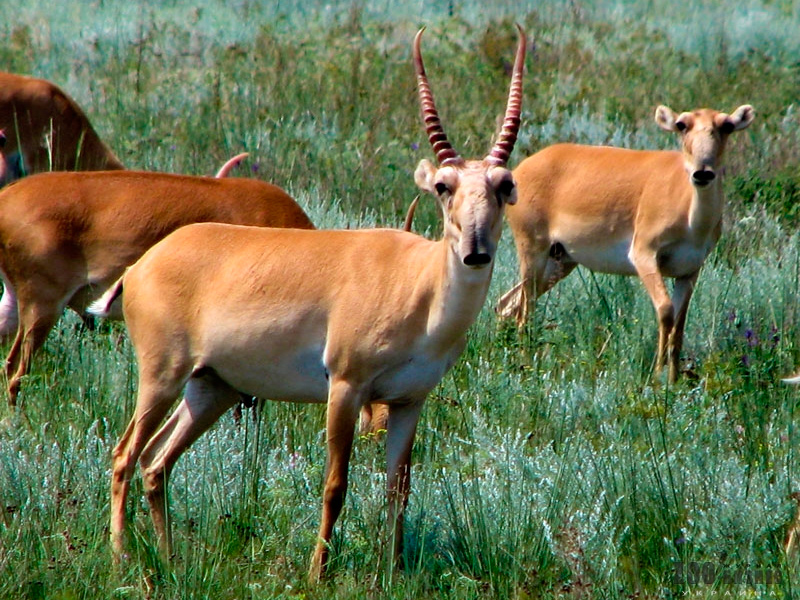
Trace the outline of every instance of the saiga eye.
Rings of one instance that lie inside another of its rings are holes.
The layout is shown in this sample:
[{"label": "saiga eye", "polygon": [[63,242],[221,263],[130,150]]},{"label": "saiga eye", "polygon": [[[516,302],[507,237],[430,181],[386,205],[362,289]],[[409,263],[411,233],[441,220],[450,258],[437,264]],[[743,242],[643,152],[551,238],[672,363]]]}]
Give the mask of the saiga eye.
[{"label": "saiga eye", "polygon": [[514,189],[515,185],[513,180],[509,179],[503,179],[498,186],[497,190],[499,194],[506,197],[510,196]]}]

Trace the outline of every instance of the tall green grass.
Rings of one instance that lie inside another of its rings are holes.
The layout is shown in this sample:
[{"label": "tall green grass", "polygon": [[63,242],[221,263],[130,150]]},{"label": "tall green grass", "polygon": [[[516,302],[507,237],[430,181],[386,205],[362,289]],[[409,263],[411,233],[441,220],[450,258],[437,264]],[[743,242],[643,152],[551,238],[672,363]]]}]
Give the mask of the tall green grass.
[{"label": "tall green grass", "polygon": [[[657,327],[652,307],[638,280],[577,271],[540,300],[526,337],[496,320],[490,307],[516,280],[516,258],[508,233],[501,244],[489,299],[471,334],[463,357],[428,400],[417,435],[406,536],[406,571],[388,576],[382,571],[384,450],[369,437],[356,441],[346,508],[335,535],[331,582],[310,590],[304,578],[318,523],[325,455],[323,407],[269,403],[237,422],[228,414],[179,461],[169,487],[177,555],[168,564],[158,556],[138,478],[130,494],[131,559],[114,567],[107,541],[110,452],[133,411],[137,371],[121,324],[88,332],[68,313],[51,336],[23,387],[24,415],[0,406],[0,598],[282,598],[321,597],[568,598],[795,597],[798,563],[781,552],[783,534],[797,507],[789,494],[798,491],[798,390],[777,383],[800,362],[800,247],[792,182],[798,180],[797,49],[800,15],[792,3],[667,2],[409,2],[273,2],[47,3],[36,0],[2,11],[0,68],[47,77],[59,83],[83,105],[102,136],[129,167],[209,174],[230,155],[245,150],[253,157],[242,175],[267,179],[290,189],[320,227],[397,226],[414,195],[413,168],[431,154],[418,118],[409,44],[419,24],[428,25],[422,48],[449,138],[465,156],[486,154],[506,99],[516,20],[530,34],[522,131],[513,162],[555,140],[669,149],[677,142],[652,124],[654,106],[665,102],[678,111],[706,105],[726,111],[750,102],[759,114],[753,126],[732,139],[727,153],[729,209],[723,238],[701,274],[689,315],[684,353],[686,376],[674,387],[651,373]],[[770,585],[679,579],[679,566],[694,563],[774,571],[782,580]],[[435,202],[424,199],[413,228],[432,238],[440,231]]]}]

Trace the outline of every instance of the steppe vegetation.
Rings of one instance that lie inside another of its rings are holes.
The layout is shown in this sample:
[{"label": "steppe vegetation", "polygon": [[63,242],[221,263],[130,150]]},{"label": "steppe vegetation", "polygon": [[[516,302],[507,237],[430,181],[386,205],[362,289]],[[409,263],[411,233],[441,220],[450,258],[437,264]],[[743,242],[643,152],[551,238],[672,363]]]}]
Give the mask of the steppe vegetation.
[{"label": "steppe vegetation", "polygon": [[[180,460],[170,484],[177,556],[168,564],[159,558],[138,479],[133,483],[132,558],[115,568],[108,543],[109,455],[135,404],[136,367],[121,324],[86,332],[72,313],[62,318],[23,387],[24,416],[0,403],[0,598],[571,598],[793,598],[799,593],[798,559],[783,554],[783,538],[799,504],[790,495],[800,491],[800,389],[779,383],[800,364],[800,7],[786,0],[651,2],[562,0],[477,2],[364,0],[360,2],[182,1],[6,2],[0,24],[0,69],[54,80],[76,99],[126,167],[209,175],[233,153],[251,152],[246,176],[262,178],[290,190],[319,227],[397,226],[416,193],[412,173],[420,158],[433,158],[419,119],[410,56],[412,35],[425,23],[428,72],[449,138],[464,156],[485,155],[503,111],[518,21],[530,35],[521,135],[510,164],[556,140],[652,149],[677,147],[652,121],[658,103],[680,111],[703,106],[729,111],[748,102],[758,111],[752,127],[731,139],[727,154],[725,234],[701,273],[686,329],[683,378],[674,386],[651,374],[654,340],[652,306],[638,280],[579,271],[541,299],[526,337],[495,319],[491,305],[515,282],[517,265],[510,235],[502,240],[490,296],[460,361],[428,400],[418,431],[406,532],[406,571],[386,575],[381,568],[384,450],[369,437],[358,440],[351,463],[351,490],[335,537],[331,581],[315,589],[304,583],[308,557],[315,542],[325,452],[323,407],[270,403],[238,422],[227,415]],[[430,237],[439,234],[435,202],[423,198],[413,228]]]}]

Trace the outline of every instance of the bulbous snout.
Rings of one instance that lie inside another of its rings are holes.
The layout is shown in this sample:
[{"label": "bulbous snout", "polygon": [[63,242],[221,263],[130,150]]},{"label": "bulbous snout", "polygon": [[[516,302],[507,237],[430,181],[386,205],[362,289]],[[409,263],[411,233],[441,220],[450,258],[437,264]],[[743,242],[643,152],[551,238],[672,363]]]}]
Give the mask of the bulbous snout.
[{"label": "bulbous snout", "polygon": [[486,266],[492,262],[492,256],[486,252],[473,252],[466,255],[463,259],[463,263],[467,266],[473,268],[480,268]]},{"label": "bulbous snout", "polygon": [[473,269],[480,269],[487,266],[492,262],[495,251],[495,245],[485,231],[476,232],[473,236],[467,235],[462,238],[461,249],[460,254],[464,265]]},{"label": "bulbous snout", "polygon": [[691,177],[693,184],[703,187],[709,184],[715,180],[716,174],[712,168],[705,166],[703,166],[698,169],[694,170]]}]

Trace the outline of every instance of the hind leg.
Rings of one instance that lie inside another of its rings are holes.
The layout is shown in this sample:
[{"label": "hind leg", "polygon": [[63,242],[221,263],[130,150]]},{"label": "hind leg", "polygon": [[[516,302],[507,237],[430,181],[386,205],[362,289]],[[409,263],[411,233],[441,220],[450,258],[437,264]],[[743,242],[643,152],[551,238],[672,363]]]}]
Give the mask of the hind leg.
[{"label": "hind leg", "polygon": [[518,327],[522,328],[535,307],[536,300],[572,271],[577,264],[569,256],[560,243],[555,243],[547,248],[538,248],[533,252],[528,252],[524,249],[520,249],[520,271],[521,281],[500,298],[496,310],[501,318],[515,318]]},{"label": "hind leg", "polygon": [[16,406],[22,378],[28,373],[34,353],[42,346],[54,324],[60,311],[59,307],[40,304],[20,309],[20,320],[15,338],[6,360],[6,373],[8,384],[9,402],[10,406]]},{"label": "hind leg", "polygon": [[112,547],[116,560],[123,554],[125,545],[125,530],[126,518],[125,509],[131,481],[137,461],[154,436],[159,425],[178,396],[183,385],[184,378],[176,376],[169,380],[143,375],[140,367],[139,388],[135,413],[120,441],[112,452],[111,498],[110,502],[111,514],[110,526]]},{"label": "hind leg", "polygon": [[388,422],[389,408],[387,404],[372,403],[368,403],[361,407],[359,425],[359,435],[366,435],[371,434],[375,436],[382,432],[385,432],[388,428]]},{"label": "hind leg", "polygon": [[168,556],[172,550],[172,540],[166,503],[166,486],[169,475],[179,456],[227,411],[239,401],[241,394],[223,381],[215,374],[209,371],[200,376],[190,379],[186,387],[185,397],[164,425],[147,444],[140,458],[145,493],[149,504],[153,523],[162,553]]}]

